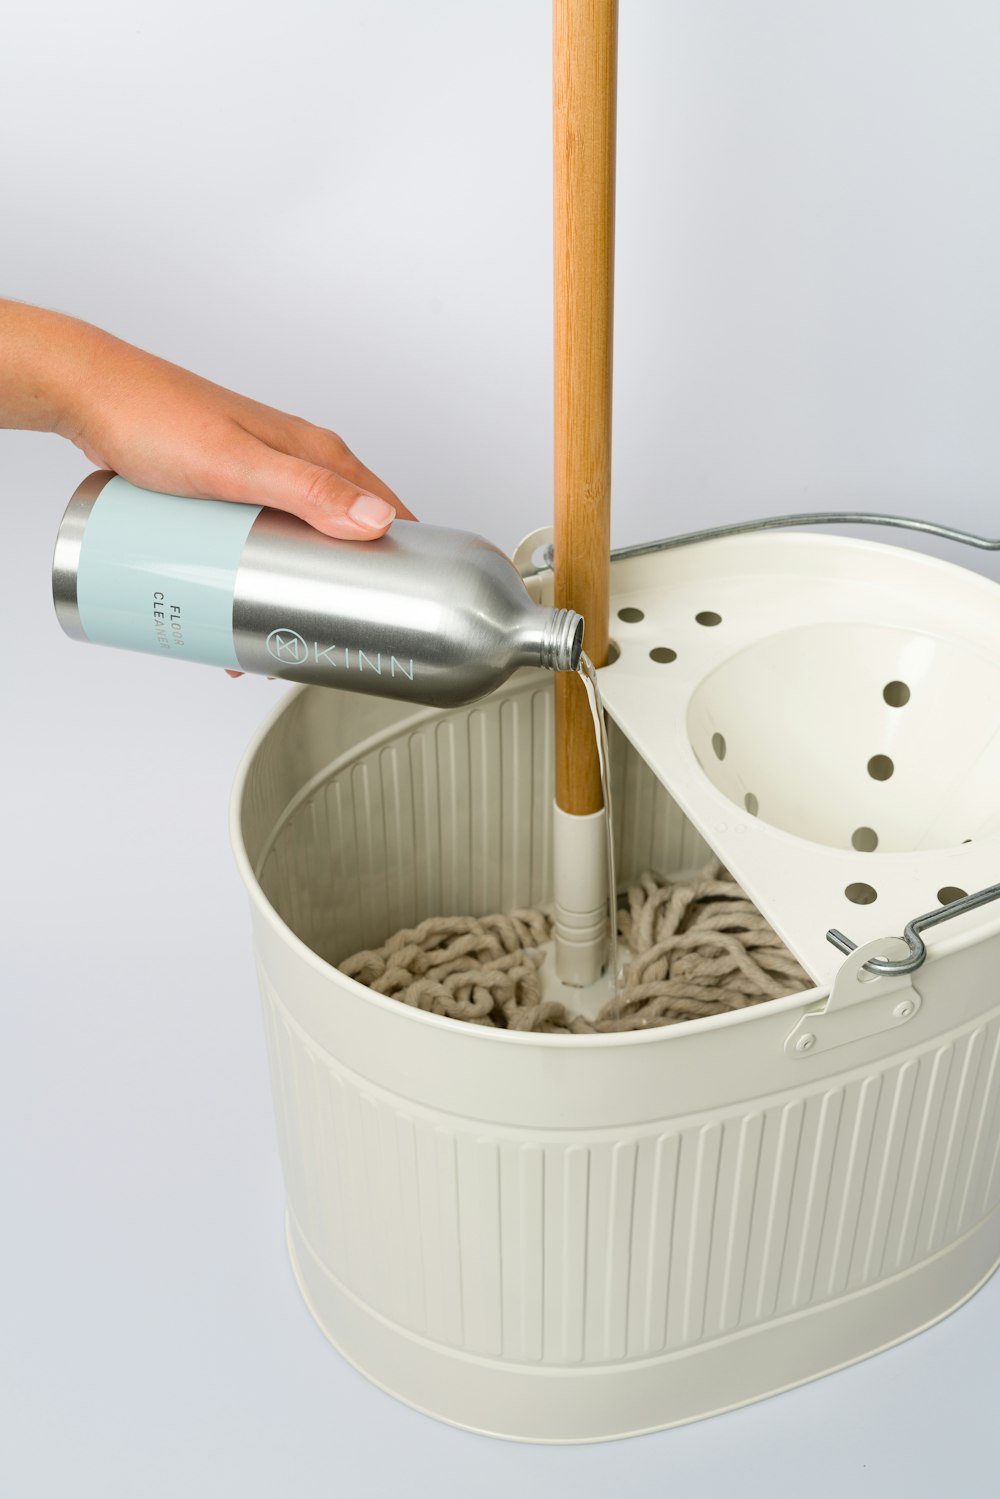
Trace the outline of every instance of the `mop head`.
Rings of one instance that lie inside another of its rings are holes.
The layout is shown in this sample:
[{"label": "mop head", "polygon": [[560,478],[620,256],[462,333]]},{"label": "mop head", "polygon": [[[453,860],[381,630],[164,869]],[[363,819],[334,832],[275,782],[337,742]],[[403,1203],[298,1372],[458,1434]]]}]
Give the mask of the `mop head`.
[{"label": "mop head", "polygon": [[570,1034],[604,1033],[669,1025],[746,1007],[811,988],[812,982],[753,904],[716,861],[688,881],[672,882],[647,872],[627,893],[627,904],[617,911],[619,941],[628,951],[621,987],[593,1021],[573,1011],[565,1002],[543,998],[540,970],[552,932],[552,911],[548,908],[481,917],[437,917],[396,933],[379,948],[357,953],[339,965],[342,972],[378,993],[432,1013],[479,1025],[512,1030]]}]

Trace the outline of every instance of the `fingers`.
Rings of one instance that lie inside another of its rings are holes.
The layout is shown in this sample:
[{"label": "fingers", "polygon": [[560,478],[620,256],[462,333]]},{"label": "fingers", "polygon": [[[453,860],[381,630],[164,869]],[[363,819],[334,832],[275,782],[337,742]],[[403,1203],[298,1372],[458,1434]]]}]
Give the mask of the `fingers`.
[{"label": "fingers", "polygon": [[[399,517],[404,519],[415,520],[415,516],[386,484],[345,447],[343,458],[338,466],[340,472],[350,477],[361,486],[391,503]],[[329,435],[322,432],[322,436]]]},{"label": "fingers", "polygon": [[252,438],[252,447],[247,449],[237,485],[241,493],[229,492],[224,498],[253,500],[294,514],[324,534],[350,540],[371,540],[383,535],[396,517],[396,508],[390,501],[349,477],[313,462],[279,452]]},{"label": "fingers", "polygon": [[280,428],[270,427],[259,434],[267,444],[289,455],[331,470],[354,482],[361,488],[389,502],[402,519],[417,519],[388,485],[359,460],[336,433],[301,420],[283,415]]}]

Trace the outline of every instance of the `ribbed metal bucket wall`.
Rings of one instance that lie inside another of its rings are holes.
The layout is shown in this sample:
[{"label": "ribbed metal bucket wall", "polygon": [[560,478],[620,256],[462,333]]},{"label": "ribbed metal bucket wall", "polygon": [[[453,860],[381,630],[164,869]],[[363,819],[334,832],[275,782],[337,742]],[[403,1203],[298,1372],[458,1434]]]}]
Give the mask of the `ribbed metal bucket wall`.
[{"label": "ribbed metal bucket wall", "polygon": [[999,1023],[972,1027],[945,1043],[788,1098],[778,1094],[683,1125],[621,1129],[614,1137],[585,1140],[441,1118],[388,1097],[307,1049],[265,983],[267,1030],[285,1105],[278,1119],[290,1205],[300,1236],[349,1291],[401,1327],[468,1353],[559,1365],[634,1360],[683,1349],[863,1290],[926,1261],[988,1217],[1000,1202],[997,1138]]},{"label": "ribbed metal bucket wall", "polygon": [[[547,904],[552,898],[553,696],[550,683],[545,683],[462,710],[428,717],[314,776],[304,793],[284,808],[258,864],[258,878],[269,901],[297,935],[323,959],[335,962],[431,915],[481,914]],[[710,858],[710,850],[626,739],[613,728],[611,746],[618,869],[624,882],[651,868],[666,874],[693,870]]]}]

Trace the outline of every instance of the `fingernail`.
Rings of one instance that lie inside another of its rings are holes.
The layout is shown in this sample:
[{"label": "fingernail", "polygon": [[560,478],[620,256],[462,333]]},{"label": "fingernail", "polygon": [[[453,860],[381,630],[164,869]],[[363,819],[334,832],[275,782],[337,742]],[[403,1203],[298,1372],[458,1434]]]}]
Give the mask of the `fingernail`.
[{"label": "fingernail", "polygon": [[364,529],[383,530],[395,515],[394,507],[384,500],[370,495],[360,495],[349,508],[348,515],[353,522]]}]

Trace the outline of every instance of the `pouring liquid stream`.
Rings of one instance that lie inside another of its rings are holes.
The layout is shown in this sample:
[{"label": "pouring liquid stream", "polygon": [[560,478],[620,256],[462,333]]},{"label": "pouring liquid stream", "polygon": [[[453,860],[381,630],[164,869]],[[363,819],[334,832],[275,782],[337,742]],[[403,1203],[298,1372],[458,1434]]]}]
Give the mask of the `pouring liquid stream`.
[{"label": "pouring liquid stream", "polygon": [[616,905],[616,877],[613,834],[609,752],[605,716],[595,667],[589,657],[583,652],[577,669],[586,692],[594,725],[600,770],[606,826],[606,848],[610,926],[609,933],[609,958],[607,974],[612,999],[616,1002],[613,1013],[616,1029],[620,1019],[617,1002],[621,987],[619,971]]}]

